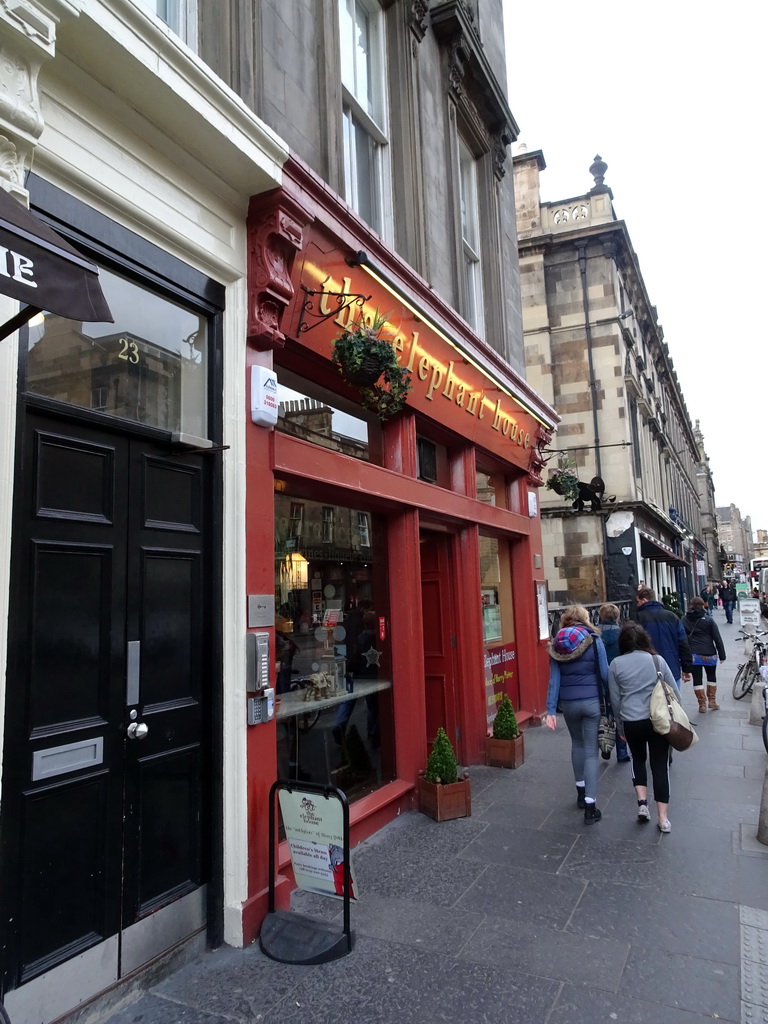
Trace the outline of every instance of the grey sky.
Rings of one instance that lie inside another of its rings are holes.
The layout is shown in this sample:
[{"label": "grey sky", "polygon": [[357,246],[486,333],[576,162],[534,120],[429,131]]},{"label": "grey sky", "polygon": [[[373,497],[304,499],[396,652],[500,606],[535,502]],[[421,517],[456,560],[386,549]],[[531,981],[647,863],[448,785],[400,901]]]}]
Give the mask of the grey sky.
[{"label": "grey sky", "polygon": [[650,0],[642,5],[558,0],[504,0],[509,102],[529,150],[542,149],[548,166],[542,175],[542,199],[555,200],[585,193],[593,183],[587,169],[598,152],[609,165],[604,181],[613,189],[615,214],[626,222],[650,296],[657,309],[692,422],[700,420],[714,478],[718,506],[735,503],[756,528],[768,528],[768,489],[761,472],[768,395],[764,315],[759,304],[765,292],[765,129],[768,5],[740,0],[720,5],[680,0]]}]

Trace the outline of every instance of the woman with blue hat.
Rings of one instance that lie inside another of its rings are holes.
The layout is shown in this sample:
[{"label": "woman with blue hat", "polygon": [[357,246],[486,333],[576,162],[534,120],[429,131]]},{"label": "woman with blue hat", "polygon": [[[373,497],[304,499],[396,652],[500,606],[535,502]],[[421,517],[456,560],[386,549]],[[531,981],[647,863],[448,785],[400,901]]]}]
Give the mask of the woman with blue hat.
[{"label": "woman with blue hat", "polygon": [[577,806],[584,809],[585,825],[601,820],[601,813],[596,804],[598,768],[598,729],[601,712],[601,695],[606,691],[608,676],[607,655],[597,629],[591,623],[587,610],[582,605],[572,605],[565,609],[561,617],[559,630],[549,645],[550,665],[550,676],[547,700],[546,726],[554,730],[557,723],[556,712],[559,704],[571,737],[571,757],[577,791]]}]

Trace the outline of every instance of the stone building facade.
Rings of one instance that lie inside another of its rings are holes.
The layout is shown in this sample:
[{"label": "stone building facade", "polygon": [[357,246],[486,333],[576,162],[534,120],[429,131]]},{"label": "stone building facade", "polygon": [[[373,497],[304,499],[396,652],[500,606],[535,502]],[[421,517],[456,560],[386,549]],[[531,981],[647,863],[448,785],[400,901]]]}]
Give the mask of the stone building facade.
[{"label": "stone building facade", "polygon": [[696,469],[696,476],[700,507],[702,540],[704,546],[705,566],[704,566],[707,583],[714,583],[722,578],[722,570],[720,556],[720,541],[718,533],[717,513],[715,501],[715,488],[709,460],[705,452],[704,437],[697,419],[694,428],[700,459]]},{"label": "stone building facade", "polygon": [[572,468],[581,482],[604,481],[601,508],[593,511],[589,500],[581,511],[551,490],[542,491],[544,544],[550,603],[593,602],[629,598],[642,580],[660,594],[677,593],[681,601],[697,593],[708,572],[698,572],[707,560],[696,471],[703,458],[663,331],[645,285],[626,225],[614,215],[611,189],[603,182],[607,165],[598,156],[590,169],[596,184],[584,194],[550,203],[541,200],[540,175],[546,165],[541,151],[518,153],[514,158],[527,375],[530,381],[563,417],[547,459],[550,478],[555,467]]},{"label": "stone building facade", "polygon": [[739,507],[732,503],[728,506],[717,507],[716,512],[718,532],[724,559],[723,571],[725,576],[740,577],[749,571],[749,562],[755,557],[751,521],[750,516],[742,517]]}]

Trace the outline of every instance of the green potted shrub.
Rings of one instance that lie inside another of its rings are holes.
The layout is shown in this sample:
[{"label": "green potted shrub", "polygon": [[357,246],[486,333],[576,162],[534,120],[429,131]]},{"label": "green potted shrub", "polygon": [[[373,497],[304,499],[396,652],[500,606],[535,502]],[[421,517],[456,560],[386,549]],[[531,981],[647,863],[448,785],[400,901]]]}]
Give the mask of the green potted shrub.
[{"label": "green potted shrub", "polygon": [[445,731],[441,726],[438,730],[424,773],[420,775],[418,788],[421,811],[439,822],[471,815],[471,793],[468,772],[464,771],[459,778],[459,769],[453,748]]},{"label": "green potted shrub", "polygon": [[375,413],[383,421],[402,410],[412,386],[410,371],[400,365],[390,340],[382,332],[388,318],[377,310],[370,325],[363,320],[356,321],[348,328],[341,332],[334,342],[331,359],[347,382],[360,388],[362,405]]},{"label": "green potted shrub", "polygon": [[510,768],[516,768],[524,763],[524,738],[519,728],[513,706],[508,695],[504,693],[499,703],[492,727],[492,735],[486,739],[486,756],[487,764],[491,766]]}]

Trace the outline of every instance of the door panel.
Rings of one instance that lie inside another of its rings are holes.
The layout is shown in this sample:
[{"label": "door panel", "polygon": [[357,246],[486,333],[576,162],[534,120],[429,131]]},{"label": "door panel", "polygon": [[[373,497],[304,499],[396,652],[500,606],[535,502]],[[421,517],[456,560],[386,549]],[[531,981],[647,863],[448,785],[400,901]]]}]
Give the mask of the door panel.
[{"label": "door panel", "polygon": [[[7,947],[2,980],[6,991],[50,971],[86,950],[103,944],[103,956],[118,958],[112,967],[105,963],[98,976],[120,976],[120,931],[165,906],[162,929],[153,928],[152,952],[163,934],[182,936],[188,909],[177,920],[172,906],[177,897],[203,889],[207,867],[202,841],[208,794],[203,712],[209,677],[208,619],[210,580],[206,575],[207,465],[198,454],[171,455],[152,441],[125,437],[31,413],[27,418],[11,574],[15,595],[11,614],[0,862],[1,931]],[[142,960],[141,932],[131,942],[131,970]],[[128,739],[128,725],[146,725],[146,739]],[[137,670],[133,688],[127,689],[129,654]]]},{"label": "door panel", "polygon": [[447,537],[423,533],[420,539],[423,638],[424,648],[425,706],[428,749],[431,749],[438,727],[444,727],[458,755],[460,747],[457,730],[454,645],[455,639],[455,622],[451,592],[449,541]]}]

